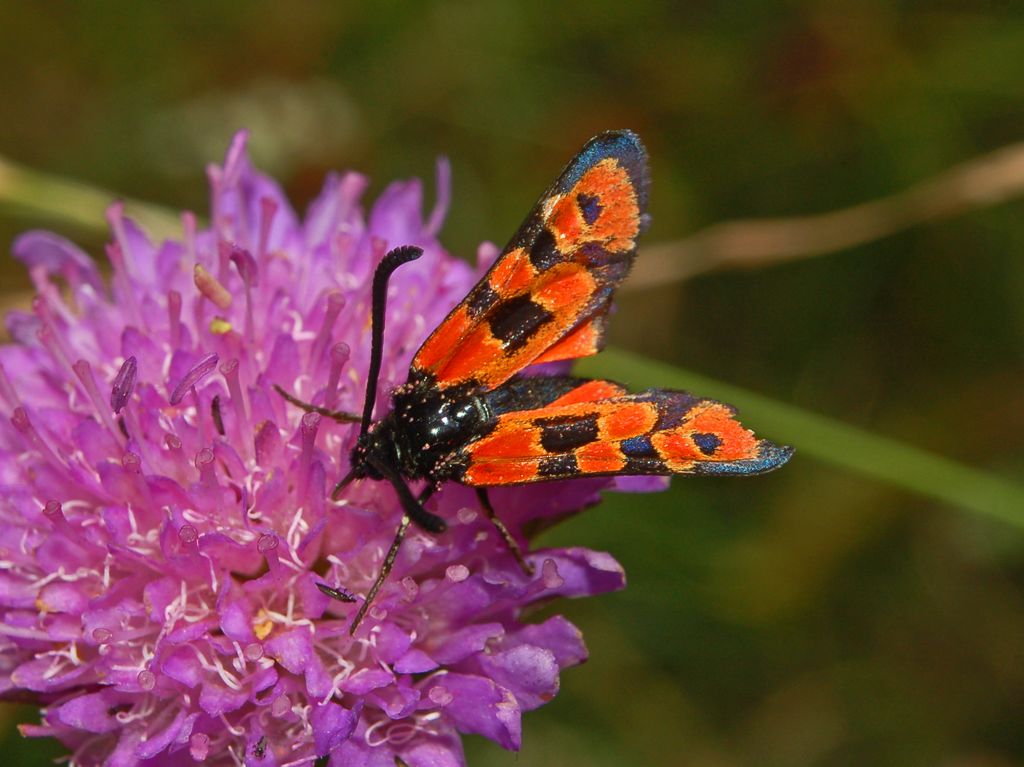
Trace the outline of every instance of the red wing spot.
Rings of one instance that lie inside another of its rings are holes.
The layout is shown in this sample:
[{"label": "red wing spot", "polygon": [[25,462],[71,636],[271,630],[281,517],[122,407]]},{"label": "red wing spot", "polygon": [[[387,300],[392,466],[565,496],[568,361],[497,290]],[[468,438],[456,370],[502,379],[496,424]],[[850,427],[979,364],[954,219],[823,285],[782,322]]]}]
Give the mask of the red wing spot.
[{"label": "red wing spot", "polygon": [[460,339],[465,335],[470,326],[470,321],[466,307],[461,305],[454,310],[450,316],[439,325],[419,350],[413,362],[413,368],[427,370],[434,370],[459,344]]},{"label": "red wing spot", "polygon": [[658,415],[656,406],[652,403],[628,402],[627,403],[610,405],[601,419],[601,439],[606,440],[619,441],[650,432],[656,424]]},{"label": "red wing spot", "polygon": [[575,359],[596,354],[600,349],[604,329],[605,317],[600,316],[577,327],[536,359],[533,364],[570,359]]},{"label": "red wing spot", "polygon": [[580,235],[583,230],[584,224],[580,211],[572,196],[562,196],[554,200],[549,211],[546,224],[553,236],[557,249],[563,253],[570,252],[578,246]]},{"label": "red wing spot", "polygon": [[576,387],[551,403],[548,407],[553,407],[581,403],[588,403],[620,396],[625,393],[625,389],[617,384],[611,382],[599,380],[593,380]]},{"label": "red wing spot", "polygon": [[660,431],[652,436],[650,440],[658,454],[672,471],[680,471],[692,465],[694,461],[703,458],[689,437],[678,431]]},{"label": "red wing spot", "polygon": [[523,249],[518,248],[503,256],[495,265],[488,279],[491,287],[499,296],[506,297],[520,292],[527,288],[535,277],[537,273]]},{"label": "red wing spot", "polygon": [[476,379],[486,383],[488,366],[501,356],[503,351],[501,342],[493,337],[487,325],[478,327],[468,338],[459,342],[453,342],[454,353],[437,375],[441,384]]},{"label": "red wing spot", "polygon": [[580,472],[586,474],[592,474],[611,473],[620,471],[626,466],[626,461],[621,452],[614,444],[606,442],[595,442],[578,449],[575,454]]},{"label": "red wing spot", "polygon": [[555,313],[575,312],[589,300],[596,286],[594,278],[584,269],[575,265],[567,265],[535,291],[532,300]]},{"label": "red wing spot", "polygon": [[535,479],[537,475],[537,461],[497,461],[495,462],[471,463],[463,477],[463,482],[472,486],[489,486],[524,483]]},{"label": "red wing spot", "polygon": [[469,446],[468,451],[473,459],[520,458],[534,456],[541,456],[546,454],[539,441],[539,434],[537,430],[523,426],[512,426],[501,430]]}]

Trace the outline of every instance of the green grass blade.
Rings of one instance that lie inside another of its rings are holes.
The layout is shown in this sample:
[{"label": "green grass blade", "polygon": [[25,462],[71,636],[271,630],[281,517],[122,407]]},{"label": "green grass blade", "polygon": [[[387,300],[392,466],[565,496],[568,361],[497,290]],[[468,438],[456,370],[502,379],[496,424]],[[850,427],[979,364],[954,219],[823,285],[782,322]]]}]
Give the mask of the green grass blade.
[{"label": "green grass blade", "polygon": [[796,446],[798,456],[807,456],[934,499],[1024,528],[1024,487],[994,475],[900,442],[691,372],[618,349],[608,349],[596,357],[581,361],[575,369],[583,375],[616,379],[636,388],[657,386],[682,389],[728,402],[740,410],[745,424],[775,441]]},{"label": "green grass blade", "polygon": [[[0,203],[8,206],[14,210],[75,226],[87,231],[107,232],[105,209],[120,196],[106,190],[86,185],[57,176],[19,166],[0,157]],[[163,238],[181,236],[181,221],[175,214],[160,206],[135,200],[123,198],[125,203],[126,214],[140,224],[150,236],[158,240]]]}]

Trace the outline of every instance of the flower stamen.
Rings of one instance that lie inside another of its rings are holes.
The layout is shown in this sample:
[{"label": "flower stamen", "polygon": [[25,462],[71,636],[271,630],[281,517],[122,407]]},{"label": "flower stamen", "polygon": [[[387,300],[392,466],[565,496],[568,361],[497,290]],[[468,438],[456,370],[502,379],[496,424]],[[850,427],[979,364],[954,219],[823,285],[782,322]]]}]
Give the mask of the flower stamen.
[{"label": "flower stamen", "polygon": [[216,353],[211,353],[202,359],[186,373],[173,390],[169,399],[169,404],[178,405],[190,390],[194,391],[196,386],[216,367],[219,358]]},{"label": "flower stamen", "polygon": [[195,286],[203,296],[212,302],[223,311],[227,311],[232,306],[232,296],[217,278],[205,269],[202,265],[197,263],[194,267],[193,277]]},{"label": "flower stamen", "polygon": [[181,348],[182,330],[181,316],[182,308],[182,294],[176,290],[168,290],[166,299],[168,312],[169,332],[169,345],[171,349]]},{"label": "flower stamen", "polygon": [[117,443],[123,446],[125,442],[124,436],[114,422],[110,409],[104,401],[101,394],[91,367],[86,360],[80,359],[72,367],[78,379],[82,384],[95,412],[110,434]]}]

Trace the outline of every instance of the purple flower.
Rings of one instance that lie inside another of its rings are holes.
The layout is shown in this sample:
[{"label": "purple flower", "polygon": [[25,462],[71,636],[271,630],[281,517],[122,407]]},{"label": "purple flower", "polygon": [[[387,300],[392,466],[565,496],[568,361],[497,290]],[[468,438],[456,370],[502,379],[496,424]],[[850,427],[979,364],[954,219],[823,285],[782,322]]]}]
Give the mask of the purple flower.
[{"label": "purple flower", "polygon": [[[446,202],[422,219],[419,181],[392,183],[365,217],[359,203],[368,181],[356,173],[332,176],[301,222],[274,182],[252,170],[239,134],[221,167],[211,167],[212,226],[203,231],[184,213],[182,240],[154,244],[115,204],[110,208],[109,285],[88,255],[56,234],[29,232],[12,249],[29,270],[38,294],[30,313],[12,313],[7,324],[16,344],[0,347],[0,515],[0,694],[41,704],[42,724],[22,726],[24,734],[60,738],[81,765],[193,764],[299,765],[329,754],[331,765],[462,765],[461,733],[478,733],[514,750],[521,745],[521,714],[550,700],[558,691],[560,670],[586,658],[578,629],[559,616],[534,624],[521,620],[524,609],[557,596],[581,596],[622,588],[625,576],[612,557],[580,548],[531,552],[535,575],[525,576],[467,488],[449,484],[430,504],[450,525],[439,537],[410,530],[389,578],[354,637],[347,630],[356,605],[331,600],[316,587],[323,582],[361,597],[371,587],[403,513],[387,483],[356,481],[334,502],[329,487],[345,474],[357,429],[290,406],[273,389],[274,383],[319,406],[360,412],[369,354],[369,287],[374,267],[388,248],[415,244],[425,255],[392,278],[381,392],[404,382],[412,352],[476,280],[472,269],[447,254],[436,239]],[[579,481],[493,491],[495,507],[514,532],[530,521],[540,525],[592,503],[604,481]],[[447,165],[439,166],[439,200],[447,201]]]}]

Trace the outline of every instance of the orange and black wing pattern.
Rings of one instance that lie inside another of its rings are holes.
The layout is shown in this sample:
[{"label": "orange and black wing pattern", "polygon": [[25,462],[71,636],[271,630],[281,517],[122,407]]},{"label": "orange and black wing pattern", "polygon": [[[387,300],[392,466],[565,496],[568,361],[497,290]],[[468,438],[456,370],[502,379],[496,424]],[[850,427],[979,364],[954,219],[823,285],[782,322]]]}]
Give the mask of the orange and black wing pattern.
[{"label": "orange and black wing pattern", "polygon": [[581,357],[597,353],[603,344],[606,317],[614,290],[629,273],[636,251],[636,240],[644,225],[649,177],[646,153],[637,136],[628,130],[604,133],[589,141],[539,201],[483,279],[435,330],[418,351],[412,364],[410,379],[425,378],[441,389],[467,385],[484,390],[493,390],[530,364]]},{"label": "orange and black wing pattern", "polygon": [[565,378],[516,379],[490,404],[497,417],[490,431],[462,447],[453,460],[461,472],[457,480],[472,486],[495,486],[603,475],[672,475],[676,474],[747,475],[765,473],[787,462],[793,449],[761,440],[739,423],[731,406],[676,390],[653,389],[630,395],[622,386],[608,381]]}]

